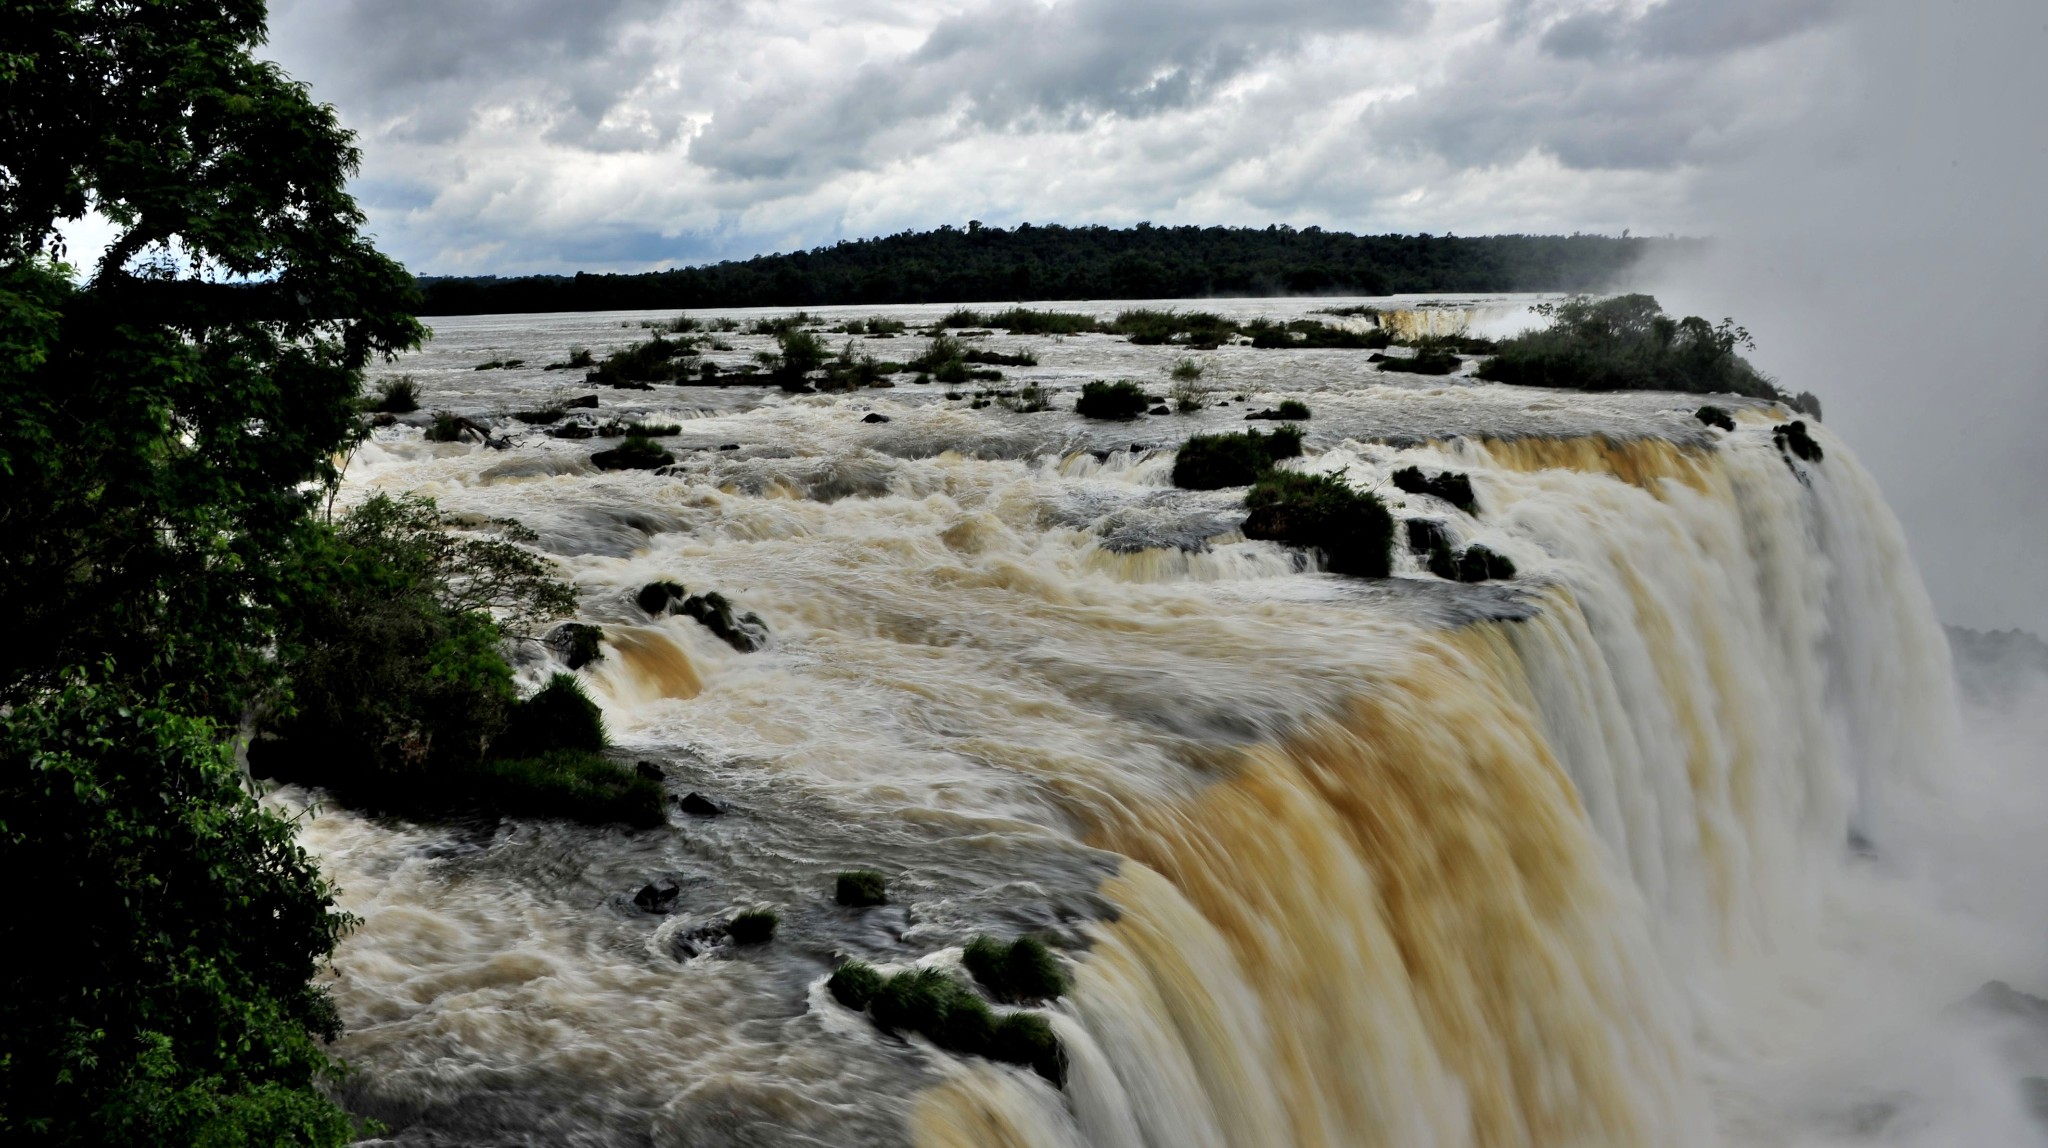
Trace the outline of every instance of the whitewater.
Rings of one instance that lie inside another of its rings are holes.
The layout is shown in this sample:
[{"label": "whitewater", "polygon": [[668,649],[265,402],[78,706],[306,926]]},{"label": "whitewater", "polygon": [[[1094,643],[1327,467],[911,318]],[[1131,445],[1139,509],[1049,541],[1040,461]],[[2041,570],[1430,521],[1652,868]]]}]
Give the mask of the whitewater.
[{"label": "whitewater", "polygon": [[[2041,784],[2019,766],[2034,750],[1961,720],[1945,642],[1896,521],[1849,446],[1809,419],[1823,459],[1799,460],[1772,436],[1791,411],[1731,397],[1732,434],[1699,423],[1697,395],[1565,393],[1379,372],[1364,351],[1221,348],[1203,353],[1205,410],[1100,423],[1071,412],[1081,382],[1132,377],[1161,394],[1181,350],[1103,336],[971,336],[973,347],[1038,355],[996,383],[792,395],[759,383],[612,391],[544,364],[645,339],[641,313],[435,319],[428,346],[381,371],[419,379],[429,411],[378,430],[350,457],[340,502],[416,490],[464,520],[514,519],[535,531],[605,635],[604,657],[579,671],[626,763],[653,762],[672,796],[701,792],[728,810],[641,832],[539,820],[430,825],[362,816],[295,787],[274,794],[362,924],[335,957],[345,1101],[407,1144],[1110,1146],[2042,1144],[2025,1079],[2048,1071],[2048,1042],[2027,1017],[1967,1000],[1985,980],[2048,988]],[[1370,581],[1321,573],[1313,555],[1241,536],[1242,492],[1173,489],[1176,445],[1288,398],[1312,408],[1299,470],[1331,474],[1514,560],[1513,581],[1450,584],[1398,546],[1394,577]],[[823,987],[838,961],[951,969],[978,933],[1046,938],[1074,984],[1047,1012],[1068,1061],[1065,1083],[880,1031]],[[617,441],[556,439],[510,415],[595,392],[593,419],[680,424],[662,472],[602,472],[588,458]],[[769,627],[766,649],[741,654],[688,616],[648,617],[634,596],[661,579],[722,594]],[[1528,298],[1374,300],[1403,331],[1506,330],[1526,321]],[[1469,475],[1477,513],[1390,485],[1408,465]],[[775,941],[746,949],[692,940],[749,907],[781,915]],[[858,911],[833,904],[834,873],[881,870],[891,903]],[[1331,300],[1182,303],[1236,315],[1298,318]],[[488,428],[493,441],[429,442],[421,428],[441,408]],[[823,308],[824,324],[879,315],[927,325],[948,307]],[[1056,409],[1022,414],[979,394],[1035,382]],[[672,913],[643,913],[632,895],[661,877],[682,888]],[[708,357],[736,367],[773,340],[734,331]],[[526,687],[563,667],[543,644],[520,644]],[[916,332],[855,347],[900,362],[924,347]],[[1058,304],[1107,317],[1129,304]]]}]

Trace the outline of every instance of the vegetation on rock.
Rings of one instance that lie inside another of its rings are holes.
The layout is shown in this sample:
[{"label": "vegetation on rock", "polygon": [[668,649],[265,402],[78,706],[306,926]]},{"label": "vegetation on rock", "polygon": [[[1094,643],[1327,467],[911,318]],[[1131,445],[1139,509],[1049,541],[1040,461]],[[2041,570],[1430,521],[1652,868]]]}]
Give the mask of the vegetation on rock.
[{"label": "vegetation on rock", "polygon": [[1172,477],[1173,484],[1180,489],[1209,490],[1250,485],[1280,460],[1301,456],[1302,433],[1298,428],[1284,425],[1265,435],[1254,429],[1247,432],[1192,436],[1177,452]]},{"label": "vegetation on rock", "polygon": [[1338,476],[1301,474],[1273,469],[1260,477],[1245,499],[1251,512],[1241,530],[1247,538],[1269,540],[1321,550],[1330,572],[1365,577],[1386,577],[1391,571],[1392,516],[1373,494],[1356,490]]},{"label": "vegetation on rock", "polygon": [[1108,420],[1127,421],[1135,418],[1146,410],[1149,399],[1135,382],[1123,380],[1112,383],[1101,380],[1084,383],[1075,408],[1076,412],[1085,417]]}]

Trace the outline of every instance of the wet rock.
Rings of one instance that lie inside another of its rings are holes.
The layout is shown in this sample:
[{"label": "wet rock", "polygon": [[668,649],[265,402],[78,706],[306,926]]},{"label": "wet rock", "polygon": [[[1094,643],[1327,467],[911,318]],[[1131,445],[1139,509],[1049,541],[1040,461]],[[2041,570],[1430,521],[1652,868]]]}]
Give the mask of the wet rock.
[{"label": "wet rock", "polygon": [[1699,408],[1694,415],[1695,419],[1708,426],[1719,428],[1732,433],[1736,430],[1736,424],[1731,414],[1723,408],[1712,405],[1706,405]]},{"label": "wet rock", "polygon": [[693,791],[678,799],[678,804],[683,812],[694,816],[709,817],[721,816],[725,811],[722,806],[694,791]]},{"label": "wet rock", "polygon": [[750,612],[736,616],[729,602],[720,594],[713,592],[699,596],[694,595],[687,598],[674,610],[696,620],[737,651],[744,653],[756,652],[764,646],[769,633],[765,624],[756,614]]},{"label": "wet rock", "polygon": [[886,423],[891,421],[889,417],[873,412],[869,412],[861,421],[868,424],[873,424]]},{"label": "wet rock", "polygon": [[642,611],[653,617],[659,617],[671,611],[672,604],[687,597],[687,592],[684,586],[676,582],[663,580],[646,584],[637,595],[635,601]]},{"label": "wet rock", "polygon": [[665,773],[657,763],[643,760],[636,763],[635,769],[638,776],[650,780],[658,782],[665,780]]},{"label": "wet rock", "polygon": [[389,412],[380,412],[372,416],[370,422],[373,427],[382,428],[393,426],[398,422],[397,416]]},{"label": "wet rock", "polygon": [[1388,357],[1382,353],[1376,352],[1369,356],[1366,361],[1370,363],[1382,363],[1386,361]]},{"label": "wet rock", "polygon": [[588,424],[578,423],[568,423],[553,428],[548,432],[551,437],[570,440],[578,440],[589,439],[596,433],[594,428]]},{"label": "wet rock", "polygon": [[644,912],[653,913],[665,913],[672,908],[680,894],[680,888],[674,880],[664,877],[642,887],[634,896],[634,904]]},{"label": "wet rock", "polygon": [[740,444],[734,443],[720,445],[717,449],[724,451],[740,449]]},{"label": "wet rock", "polygon": [[599,405],[599,398],[595,393],[567,400],[560,405],[566,409],[596,409]]},{"label": "wet rock", "polygon": [[576,670],[603,657],[601,646],[604,631],[597,625],[571,622],[554,627],[543,641],[561,657],[571,670]]},{"label": "wet rock", "polygon": [[1406,540],[1410,551],[1419,555],[1427,555],[1440,548],[1449,548],[1450,540],[1443,522],[1435,519],[1411,518],[1405,520]]},{"label": "wet rock", "polygon": [[1774,441],[1781,451],[1810,463],[1821,462],[1825,454],[1820,445],[1811,438],[1806,424],[1802,419],[1776,426],[1773,431]]},{"label": "wet rock", "polygon": [[1149,409],[1148,414],[1153,415],[1167,415],[1172,414],[1170,410],[1165,404],[1160,404]]}]

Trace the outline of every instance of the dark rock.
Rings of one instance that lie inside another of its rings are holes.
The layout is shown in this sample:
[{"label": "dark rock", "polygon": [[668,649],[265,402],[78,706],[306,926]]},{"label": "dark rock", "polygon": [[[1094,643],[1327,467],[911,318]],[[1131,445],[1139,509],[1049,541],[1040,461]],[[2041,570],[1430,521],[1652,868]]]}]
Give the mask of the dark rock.
[{"label": "dark rock", "polygon": [[651,440],[641,436],[631,436],[619,447],[594,453],[590,458],[593,464],[604,470],[650,470],[675,463],[673,455]]},{"label": "dark rock", "polygon": [[1427,477],[1418,467],[1411,466],[1395,471],[1391,477],[1393,484],[1405,493],[1437,497],[1469,513],[1477,513],[1476,500],[1468,476],[1448,471]]},{"label": "dark rock", "polygon": [[635,769],[638,776],[658,782],[665,780],[665,773],[657,762],[643,760],[636,763]]},{"label": "dark rock", "polygon": [[758,651],[765,644],[768,634],[766,624],[752,611],[736,617],[729,602],[720,594],[712,592],[700,596],[694,595],[687,598],[674,610],[696,620],[737,651],[745,653]]},{"label": "dark rock", "polygon": [[604,637],[600,626],[572,622],[561,624],[548,633],[544,642],[562,658],[572,671],[603,657],[600,644]]},{"label": "dark rock", "polygon": [[669,612],[673,603],[686,597],[687,593],[685,587],[673,581],[658,581],[645,585],[636,596],[636,603],[642,611],[653,617],[659,617]]},{"label": "dark rock", "polygon": [[372,416],[370,422],[373,427],[381,428],[393,426],[398,422],[396,415],[389,412],[380,412]]},{"label": "dark rock", "polygon": [[673,906],[680,894],[680,888],[672,879],[663,877],[645,886],[634,895],[634,904],[643,911],[651,913],[665,913]]},{"label": "dark rock", "polygon": [[1407,543],[1411,552],[1419,555],[1428,554],[1440,547],[1448,547],[1449,539],[1444,523],[1436,519],[1410,518],[1405,521]]},{"label": "dark rock", "polygon": [[595,394],[590,394],[565,401],[560,405],[566,409],[596,409],[599,405],[599,397]]},{"label": "dark rock", "polygon": [[1172,413],[1166,405],[1162,404],[1150,408],[1147,413],[1151,415],[1168,415]]},{"label": "dark rock", "polygon": [[1696,410],[1694,417],[1700,422],[1706,425],[1720,428],[1731,433],[1736,430],[1736,424],[1729,412],[1719,406],[1705,405]]},{"label": "dark rock", "polygon": [[725,811],[721,806],[700,794],[692,791],[678,800],[678,804],[683,812],[694,816],[711,817],[722,815]]},{"label": "dark rock", "polygon": [[548,432],[551,437],[572,440],[582,440],[591,438],[596,433],[594,428],[588,424],[578,423],[567,423],[553,428]]},{"label": "dark rock", "polygon": [[886,423],[891,421],[889,417],[873,412],[869,412],[862,420],[863,423],[873,424]]},{"label": "dark rock", "polygon": [[1822,462],[1824,455],[1821,445],[1811,438],[1805,421],[1795,420],[1778,426],[1773,431],[1774,441],[1780,450],[1810,463]]},{"label": "dark rock", "polygon": [[1376,352],[1368,357],[1367,362],[1372,363],[1384,363],[1389,357],[1382,353]]},{"label": "dark rock", "polygon": [[734,443],[729,444],[724,444],[718,447],[719,450],[723,451],[740,449],[740,444]]}]

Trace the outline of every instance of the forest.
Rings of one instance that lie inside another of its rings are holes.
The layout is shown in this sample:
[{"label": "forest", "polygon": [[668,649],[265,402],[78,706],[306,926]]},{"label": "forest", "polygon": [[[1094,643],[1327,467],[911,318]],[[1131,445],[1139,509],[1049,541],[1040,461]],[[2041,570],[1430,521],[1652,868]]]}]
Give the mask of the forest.
[{"label": "forest", "polygon": [[421,277],[424,315],[1041,300],[1251,297],[1283,295],[1364,296],[1424,292],[1590,291],[1610,286],[1651,248],[1695,244],[1698,240],[1564,236],[1362,235],[1274,224],[1265,228],[1019,225],[1006,230],[972,221],[964,230],[950,225],[792,252],[649,273],[513,277]]}]

